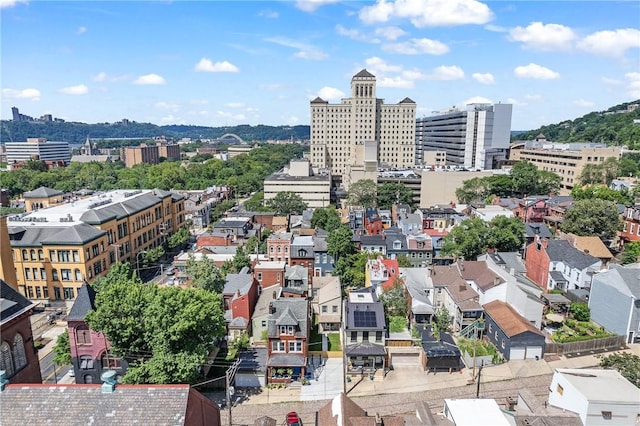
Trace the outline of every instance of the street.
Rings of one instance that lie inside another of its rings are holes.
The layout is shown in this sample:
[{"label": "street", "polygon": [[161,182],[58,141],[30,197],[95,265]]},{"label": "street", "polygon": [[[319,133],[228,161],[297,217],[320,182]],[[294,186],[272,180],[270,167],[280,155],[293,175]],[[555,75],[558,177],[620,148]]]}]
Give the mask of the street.
[{"label": "street", "polygon": [[71,365],[65,365],[59,366],[54,364],[53,359],[56,354],[52,351],[40,359],[41,375],[43,383],[59,383],[67,374],[72,367]]}]

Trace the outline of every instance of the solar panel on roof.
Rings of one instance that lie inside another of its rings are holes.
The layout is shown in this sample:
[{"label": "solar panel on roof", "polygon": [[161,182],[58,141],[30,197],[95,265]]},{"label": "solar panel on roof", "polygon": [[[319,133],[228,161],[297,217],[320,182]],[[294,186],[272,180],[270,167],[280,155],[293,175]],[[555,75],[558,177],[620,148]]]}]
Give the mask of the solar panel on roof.
[{"label": "solar panel on roof", "polygon": [[354,323],[355,327],[376,327],[377,325],[375,311],[354,311]]}]

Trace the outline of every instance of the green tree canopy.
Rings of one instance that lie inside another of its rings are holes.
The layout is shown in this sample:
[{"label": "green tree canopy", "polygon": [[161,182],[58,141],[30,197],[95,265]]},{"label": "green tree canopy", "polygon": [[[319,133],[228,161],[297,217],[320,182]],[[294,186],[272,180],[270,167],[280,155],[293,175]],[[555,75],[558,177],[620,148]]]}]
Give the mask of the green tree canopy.
[{"label": "green tree canopy", "polygon": [[465,260],[476,260],[479,255],[485,253],[490,231],[488,224],[481,219],[477,218],[463,220],[459,225],[452,228],[448,235],[443,238],[443,243],[441,253],[446,256],[454,256],[462,258]]},{"label": "green tree canopy", "polygon": [[169,236],[167,240],[167,244],[168,248],[172,250],[180,246],[190,240],[191,235],[189,229],[186,227],[180,227],[177,231]]},{"label": "green tree canopy", "polygon": [[352,240],[353,238],[353,234],[350,228],[342,224],[341,226],[329,234],[326,240],[327,244],[327,252],[332,255],[337,260],[345,256],[351,255],[356,252],[356,247]]},{"label": "green tree canopy", "polygon": [[370,179],[365,179],[354,182],[349,188],[347,195],[347,203],[351,206],[359,206],[365,208],[376,206],[377,194],[377,187],[374,181]]},{"label": "green tree canopy", "polygon": [[637,387],[640,387],[640,356],[627,352],[618,352],[604,356],[600,356],[600,366],[604,368],[613,369],[617,370],[624,377]]},{"label": "green tree canopy", "polygon": [[504,216],[496,216],[489,224],[489,230],[487,242],[487,246],[495,249],[500,252],[513,252],[521,250],[524,246],[525,242],[525,228],[524,223],[517,218],[508,218]]},{"label": "green tree canopy", "polygon": [[624,264],[636,263],[640,257],[640,241],[634,241],[625,243],[623,251],[621,258],[621,263]]},{"label": "green tree canopy", "polygon": [[613,239],[622,226],[622,221],[618,213],[617,206],[613,202],[597,199],[575,201],[572,208],[565,213],[564,219],[560,227],[563,232],[569,233],[573,233],[580,236],[598,236],[604,239]]},{"label": "green tree canopy", "polygon": [[380,298],[383,304],[386,317],[394,316],[407,317],[409,306],[406,296],[406,288],[401,278],[397,277],[394,280],[392,287],[386,290],[381,294]]},{"label": "green tree canopy", "polygon": [[413,208],[413,191],[405,185],[401,183],[386,182],[377,186],[377,204],[380,209],[390,209],[395,204],[407,204]]},{"label": "green tree canopy", "polygon": [[335,266],[334,273],[340,277],[340,281],[343,288],[362,288],[365,284],[365,270],[368,259],[368,255],[365,251],[344,256],[338,259]]},{"label": "green tree canopy", "polygon": [[337,229],[342,225],[339,213],[333,205],[322,208],[316,208],[313,213],[311,220],[311,227],[317,229],[322,229],[330,233]]},{"label": "green tree canopy", "polygon": [[199,288],[218,293],[222,293],[225,283],[225,279],[220,269],[215,265],[213,261],[204,254],[201,254],[199,258],[192,254],[189,254],[186,267],[186,271],[193,287]]},{"label": "green tree canopy", "polygon": [[293,192],[285,191],[279,193],[267,202],[268,207],[277,215],[284,216],[291,214],[300,214],[307,208],[307,204],[303,201],[301,197]]},{"label": "green tree canopy", "polygon": [[68,330],[66,330],[57,337],[56,343],[53,349],[54,355],[53,362],[59,366],[72,364],[72,360]]}]

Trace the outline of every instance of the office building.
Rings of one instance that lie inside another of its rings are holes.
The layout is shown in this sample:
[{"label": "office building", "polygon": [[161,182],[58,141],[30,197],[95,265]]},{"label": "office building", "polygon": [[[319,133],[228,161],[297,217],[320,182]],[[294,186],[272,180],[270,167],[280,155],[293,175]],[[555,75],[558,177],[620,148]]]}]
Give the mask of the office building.
[{"label": "office building", "polygon": [[338,181],[343,183],[347,175],[351,174],[351,169],[365,175],[374,160],[381,166],[404,168],[415,165],[415,121],[416,105],[413,100],[406,98],[396,104],[385,104],[384,99],[376,98],[376,77],[364,69],[353,76],[351,83],[351,97],[342,99],[340,104],[331,104],[319,97],[311,101],[310,150],[311,165],[315,171],[326,170]]},{"label": "office building", "polygon": [[560,195],[569,195],[574,186],[580,183],[579,178],[585,166],[602,164],[608,158],[620,159],[622,152],[622,147],[608,147],[604,144],[588,143],[559,143],[547,142],[543,135],[539,135],[536,140],[513,144],[510,150],[509,159],[515,161],[528,161],[535,165],[539,170],[554,172],[562,178],[560,186]]},{"label": "office building", "polygon": [[512,108],[512,104],[468,104],[465,110],[453,108],[433,116],[416,119],[416,162],[421,165],[430,160],[430,156],[423,153],[427,151],[444,151],[446,155],[446,165],[475,170],[485,170],[497,168],[496,164],[506,159],[510,140]]},{"label": "office building", "polygon": [[145,144],[141,144],[140,146],[134,147],[123,147],[121,151],[121,156],[127,168],[129,168],[141,163],[154,164],[159,164],[159,154],[157,146],[149,146]]},{"label": "office building", "polygon": [[316,208],[325,207],[330,204],[331,176],[327,173],[323,171],[316,174],[311,168],[308,160],[292,160],[287,168],[272,174],[265,179],[264,184],[264,200],[265,204],[282,192],[292,192],[296,194],[306,203],[309,208]]},{"label": "office building", "polygon": [[77,296],[77,291],[83,283],[104,275],[115,262],[131,262],[135,269],[145,251],[159,246],[185,223],[184,196],[161,190],[115,190],[79,199],[71,199],[48,208],[44,207],[31,212],[7,216],[8,231],[13,260],[15,267],[18,290],[28,298],[35,301],[72,300]]},{"label": "office building", "polygon": [[31,160],[38,160],[48,162],[60,163],[63,162],[65,166],[69,165],[71,158],[71,150],[68,142],[61,142],[49,141],[45,138],[28,138],[26,142],[5,142],[7,163],[9,168],[15,163],[18,164],[25,163]]}]

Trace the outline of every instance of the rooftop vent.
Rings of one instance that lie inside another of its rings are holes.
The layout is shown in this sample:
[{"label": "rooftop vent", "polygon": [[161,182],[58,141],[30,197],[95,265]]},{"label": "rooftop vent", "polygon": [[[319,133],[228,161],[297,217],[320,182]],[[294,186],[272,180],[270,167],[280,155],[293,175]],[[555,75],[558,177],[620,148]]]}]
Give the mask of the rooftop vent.
[{"label": "rooftop vent", "polygon": [[106,370],[101,376],[101,380],[103,381],[102,388],[102,393],[114,393],[116,386],[116,372],[112,370]]}]

